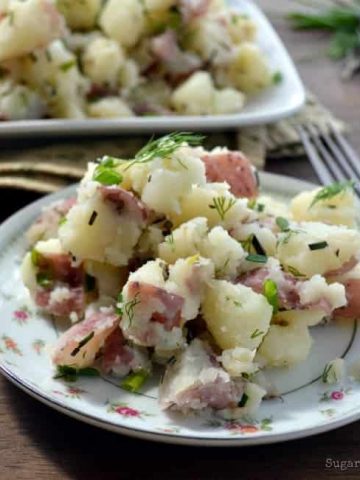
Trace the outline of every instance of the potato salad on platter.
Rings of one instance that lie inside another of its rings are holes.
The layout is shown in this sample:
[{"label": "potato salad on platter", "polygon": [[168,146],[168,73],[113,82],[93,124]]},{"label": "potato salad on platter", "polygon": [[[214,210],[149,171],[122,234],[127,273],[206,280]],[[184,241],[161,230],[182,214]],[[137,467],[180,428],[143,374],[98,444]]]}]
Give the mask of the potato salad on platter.
[{"label": "potato salad on platter", "polygon": [[[75,196],[47,207],[26,234],[31,245],[22,263],[22,278],[38,311],[62,320],[68,326],[55,345],[49,347],[56,377],[71,380],[83,375],[113,376],[122,388],[135,392],[146,390],[147,380],[160,370],[159,403],[161,408],[186,414],[210,409],[225,417],[234,418],[253,413],[271,392],[266,380],[266,369],[291,369],[305,360],[316,346],[311,333],[312,327],[327,328],[326,324],[339,318],[354,319],[360,315],[360,262],[360,234],[356,226],[357,201],[351,182],[339,183],[298,194],[289,205],[261,194],[257,173],[243,153],[219,147],[207,152],[201,145],[203,137],[189,133],[174,133],[147,143],[133,158],[124,159],[105,156],[89,164]],[[324,367],[324,382],[340,381],[343,360],[335,359]]]},{"label": "potato salad on platter", "polygon": [[51,118],[81,119],[86,118],[112,118],[157,115],[209,115],[237,113],[242,110],[248,97],[281,80],[281,73],[271,71],[265,55],[256,42],[256,26],[251,18],[231,8],[225,0],[104,0],[0,0],[0,121]]}]

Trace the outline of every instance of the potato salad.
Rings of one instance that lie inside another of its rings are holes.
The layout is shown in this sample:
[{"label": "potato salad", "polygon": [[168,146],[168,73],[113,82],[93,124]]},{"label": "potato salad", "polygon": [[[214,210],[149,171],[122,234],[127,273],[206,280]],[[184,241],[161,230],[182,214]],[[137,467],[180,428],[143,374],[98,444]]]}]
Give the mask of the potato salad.
[{"label": "potato salad", "polygon": [[133,391],[146,388],[146,381],[160,369],[159,400],[161,408],[188,413],[210,408],[232,418],[253,413],[270,393],[264,380],[267,368],[291,368],[308,357],[313,345],[311,329],[339,317],[356,318],[360,313],[359,291],[360,287],[360,234],[356,227],[357,202],[352,183],[338,183],[302,193],[286,204],[260,194],[257,173],[241,152],[218,147],[208,152],[201,145],[202,137],[188,133],[174,133],[147,143],[131,160],[105,156],[89,164],[76,196],[49,206],[27,233],[31,248],[22,263],[22,278],[40,312],[64,319],[69,327],[52,348],[52,358],[57,378],[73,379],[85,375],[119,376],[122,388]]},{"label": "potato salad", "polygon": [[248,97],[279,81],[279,72],[272,72],[263,53],[256,43],[256,27],[251,18],[231,9],[225,0],[92,0],[0,0],[0,120],[16,120],[50,118],[80,119],[85,118],[111,118],[154,115],[204,115],[229,114],[241,111]]}]

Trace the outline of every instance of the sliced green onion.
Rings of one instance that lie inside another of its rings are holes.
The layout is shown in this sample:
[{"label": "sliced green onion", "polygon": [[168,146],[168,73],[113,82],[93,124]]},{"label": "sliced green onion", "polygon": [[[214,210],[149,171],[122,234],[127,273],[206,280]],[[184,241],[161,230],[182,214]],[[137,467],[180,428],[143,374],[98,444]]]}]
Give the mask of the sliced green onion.
[{"label": "sliced green onion", "polygon": [[241,407],[239,408],[245,407],[249,399],[249,396],[245,393],[244,393],[241,399],[238,403],[238,407]]},{"label": "sliced green onion", "polygon": [[73,382],[77,380],[81,376],[99,376],[99,372],[97,369],[88,367],[79,369],[68,365],[57,365],[57,372],[54,377],[55,379],[62,378],[66,381]]},{"label": "sliced green onion", "polygon": [[264,255],[254,254],[250,254],[244,259],[250,262],[263,264],[267,263],[268,258]]},{"label": "sliced green onion", "polygon": [[308,245],[308,246],[311,251],[320,250],[325,248],[328,247],[328,243],[326,241],[322,241],[322,242],[313,243]]},{"label": "sliced green onion", "polygon": [[272,280],[271,279],[267,279],[264,284],[263,291],[266,298],[268,302],[273,308],[273,314],[277,313],[279,307],[279,303],[278,290],[276,283]]},{"label": "sliced green onion", "polygon": [[121,384],[121,387],[124,389],[134,393],[138,392],[149,377],[149,372],[148,372],[144,370],[139,370],[141,371],[131,373],[125,378]]}]

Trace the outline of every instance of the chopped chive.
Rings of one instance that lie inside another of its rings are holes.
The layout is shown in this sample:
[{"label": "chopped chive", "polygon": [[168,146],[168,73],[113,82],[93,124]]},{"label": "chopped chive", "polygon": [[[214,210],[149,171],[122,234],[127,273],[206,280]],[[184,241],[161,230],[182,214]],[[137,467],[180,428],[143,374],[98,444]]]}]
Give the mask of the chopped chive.
[{"label": "chopped chive", "polygon": [[88,222],[88,225],[91,226],[93,225],[98,215],[97,211],[94,210],[92,213]]},{"label": "chopped chive", "polygon": [[268,258],[264,255],[254,254],[250,254],[244,259],[250,262],[256,263],[263,264],[267,263]]},{"label": "chopped chive", "polygon": [[255,329],[253,333],[252,333],[250,338],[253,339],[254,339],[264,334],[265,332],[258,330],[260,329]]},{"label": "chopped chive", "polygon": [[322,241],[322,242],[313,243],[308,245],[309,249],[312,251],[323,249],[327,247],[328,247],[328,243],[326,241]]},{"label": "chopped chive", "polygon": [[76,65],[76,61],[74,60],[70,60],[61,64],[60,64],[59,68],[62,72],[66,72],[72,68]]},{"label": "chopped chive", "polygon": [[283,76],[282,72],[278,71],[277,71],[273,74],[272,81],[274,85],[276,85],[280,84],[283,80],[284,77]]},{"label": "chopped chive", "polygon": [[287,267],[287,271],[296,277],[304,277],[305,275],[303,274],[298,270],[294,267],[289,265]]},{"label": "chopped chive", "polygon": [[243,408],[241,407],[245,407],[249,399],[249,397],[245,392],[242,396],[241,400],[238,403],[238,407]]},{"label": "chopped chive", "polygon": [[279,301],[277,284],[272,280],[271,279],[267,279],[264,284],[263,290],[264,294],[268,302],[273,308],[273,314],[277,313],[279,306]]},{"label": "chopped chive", "polygon": [[71,356],[75,356],[79,353],[80,349],[84,346],[94,337],[95,333],[93,330],[90,334],[89,334],[79,342],[77,347],[71,352]]},{"label": "chopped chive", "polygon": [[149,377],[149,372],[148,372],[144,370],[139,370],[141,371],[131,373],[122,381],[121,386],[122,388],[131,392],[134,393],[138,392]]},{"label": "chopped chive", "polygon": [[85,288],[86,292],[92,292],[95,290],[96,286],[96,279],[92,275],[86,274],[85,279]]},{"label": "chopped chive", "polygon": [[252,238],[252,244],[256,253],[257,254],[262,256],[266,256],[266,252],[257,238],[256,235],[253,235]]},{"label": "chopped chive", "polygon": [[79,369],[68,365],[58,365],[56,374],[54,377],[55,379],[62,378],[66,381],[72,382],[76,381],[79,376],[99,376],[99,372],[97,369],[88,367]]}]

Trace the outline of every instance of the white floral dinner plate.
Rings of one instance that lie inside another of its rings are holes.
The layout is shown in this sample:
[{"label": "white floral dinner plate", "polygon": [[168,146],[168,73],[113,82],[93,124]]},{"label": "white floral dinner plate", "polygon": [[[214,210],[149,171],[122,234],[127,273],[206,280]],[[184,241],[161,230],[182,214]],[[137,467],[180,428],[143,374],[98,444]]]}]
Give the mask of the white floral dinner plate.
[{"label": "white floral dinner plate", "polygon": [[[58,199],[74,194],[75,186],[33,203],[17,213],[0,227],[0,370],[6,377],[23,390],[44,403],[68,415],[91,424],[120,433],[153,440],[184,444],[237,446],[268,443],[303,437],[333,429],[360,419],[360,384],[346,379],[343,384],[334,386],[324,385],[320,378],[325,364],[336,357],[344,357],[348,365],[358,359],[360,348],[360,334],[357,323],[353,321],[316,327],[311,330],[314,342],[310,358],[303,364],[291,369],[271,372],[271,379],[281,396],[264,402],[255,417],[234,421],[227,421],[214,414],[204,414],[185,417],[160,411],[157,402],[156,378],[138,394],[132,394],[119,388],[115,379],[94,377],[80,379],[73,383],[67,383],[53,378],[54,370],[49,360],[48,349],[58,336],[60,327],[54,321],[39,314],[31,304],[20,279],[19,266],[26,247],[24,233],[43,207]],[[286,198],[312,186],[294,179],[263,173],[261,177],[264,192]]]},{"label": "white floral dinner plate", "polygon": [[241,12],[250,16],[258,26],[258,43],[268,59],[270,67],[276,72],[281,72],[282,78],[281,82],[248,99],[247,104],[243,110],[236,114],[200,116],[157,116],[111,119],[89,119],[79,120],[57,119],[10,121],[0,122],[0,136],[8,138],[9,136],[18,137],[41,135],[60,135],[67,136],[71,135],[140,132],[171,131],[179,130],[190,131],[220,130],[258,124],[270,123],[289,116],[301,108],[305,101],[305,91],[296,69],[284,45],[266,17],[258,7],[250,0],[228,0],[233,7]]}]

